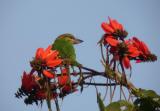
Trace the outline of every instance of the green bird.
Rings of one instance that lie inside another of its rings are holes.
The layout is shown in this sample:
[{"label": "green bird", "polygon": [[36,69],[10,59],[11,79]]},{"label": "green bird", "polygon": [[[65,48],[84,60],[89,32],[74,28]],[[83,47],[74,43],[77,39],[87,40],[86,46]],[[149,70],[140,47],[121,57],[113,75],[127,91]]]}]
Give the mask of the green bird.
[{"label": "green bird", "polygon": [[78,66],[76,67],[82,66],[77,62],[76,58],[76,54],[75,51],[74,44],[78,44],[83,42],[82,40],[78,39],[75,37],[74,36],[74,35],[67,33],[65,34],[63,34],[57,37],[52,46],[52,49],[55,50],[59,51],[59,53],[60,57],[64,60],[64,64],[67,64],[73,66]]},{"label": "green bird", "polygon": [[[70,65],[73,69],[73,65],[74,66],[78,67],[81,73],[81,68],[80,68],[82,65],[78,63],[76,59],[76,55],[75,51],[74,44],[78,44],[84,41],[81,40],[76,38],[71,34],[65,33],[67,34],[63,34],[59,36],[58,36],[52,45],[52,50],[57,50],[59,53],[60,58],[63,59],[63,63],[61,67],[65,67],[68,71],[69,79],[68,84],[69,82],[71,89],[72,87],[72,85],[70,75],[69,67]],[[51,83],[47,82],[47,98],[46,100],[49,111],[53,111],[51,109],[51,95],[50,84]],[[60,110],[57,98],[56,97],[55,102],[57,110],[57,111],[61,111]],[[81,80],[82,79],[79,79],[79,84]],[[79,78],[82,78],[82,74],[81,77]]]}]

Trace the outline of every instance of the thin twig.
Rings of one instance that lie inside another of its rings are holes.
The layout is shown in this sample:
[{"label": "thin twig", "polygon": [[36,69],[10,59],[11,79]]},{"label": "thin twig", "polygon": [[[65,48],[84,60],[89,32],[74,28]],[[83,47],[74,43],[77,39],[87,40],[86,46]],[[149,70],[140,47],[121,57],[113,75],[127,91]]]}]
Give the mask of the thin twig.
[{"label": "thin twig", "polygon": [[[104,101],[107,96],[108,90],[108,86],[106,86],[106,90],[103,100]],[[107,85],[108,83],[108,77],[106,83]]]},{"label": "thin twig", "polygon": [[[112,102],[112,87],[110,85],[110,102]],[[110,78],[109,80],[109,84],[112,84]]]},{"label": "thin twig", "polygon": [[101,54],[103,62],[106,62],[104,55],[102,44],[101,42],[100,44]]},{"label": "thin twig", "polygon": [[[103,83],[94,83],[86,82],[81,84],[86,85],[101,86],[113,86],[118,85],[120,84],[113,83],[109,84]],[[79,84],[77,82],[75,83],[72,84],[74,85]]]}]

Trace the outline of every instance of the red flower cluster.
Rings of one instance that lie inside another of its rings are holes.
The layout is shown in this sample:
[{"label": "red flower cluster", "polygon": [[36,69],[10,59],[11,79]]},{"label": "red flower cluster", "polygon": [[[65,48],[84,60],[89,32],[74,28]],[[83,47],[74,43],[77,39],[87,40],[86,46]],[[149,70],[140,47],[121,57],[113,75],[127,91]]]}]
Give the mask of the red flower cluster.
[{"label": "red flower cluster", "polygon": [[144,42],[139,40],[138,38],[134,37],[133,37],[132,41],[134,46],[139,50],[140,54],[139,53],[139,58],[137,59],[137,63],[141,62],[150,61],[156,61],[157,59],[157,57],[153,54],[151,52],[148,47]]},{"label": "red flower cluster", "polygon": [[70,80],[70,75],[69,77],[67,69],[63,69],[62,72],[63,73],[59,76],[58,77],[58,83],[61,88],[60,96],[62,97],[65,96],[70,93],[77,91],[76,87],[73,85],[71,85],[75,83],[74,82]]},{"label": "red flower cluster", "polygon": [[[67,95],[76,91],[76,88],[73,82],[70,77],[69,72],[62,63],[63,60],[58,56],[59,52],[51,49],[51,46],[48,46],[46,49],[42,48],[38,48],[35,55],[34,59],[30,62],[32,69],[30,73],[28,75],[25,71],[23,74],[22,81],[21,89],[20,87],[16,94],[16,97],[21,97],[26,96],[25,100],[23,101],[27,104],[31,104],[34,102],[38,103],[38,101],[42,101],[41,102],[45,99],[48,99],[48,96],[50,99],[54,99],[58,97],[63,97]],[[57,72],[60,72],[60,74],[57,74]]]},{"label": "red flower cluster", "polygon": [[[44,90],[40,90],[36,92],[35,95],[36,100],[43,100],[47,98],[46,91]],[[52,92],[51,95],[51,99],[54,99],[58,96],[56,92]]]},{"label": "red flower cluster", "polygon": [[104,31],[109,34],[112,34],[118,31],[124,31],[124,29],[122,25],[123,24],[118,23],[116,20],[112,20],[109,16],[109,23],[107,23],[103,22],[101,25]]},{"label": "red flower cluster", "polygon": [[44,49],[42,48],[38,48],[36,52],[35,58],[32,62],[31,60],[31,66],[32,66],[34,70],[41,72],[42,71],[45,76],[49,78],[54,78],[54,73],[50,70],[58,66],[62,63],[62,61],[58,56],[58,54],[59,52],[55,50],[50,49],[53,47],[50,45],[49,44],[48,48]]},{"label": "red flower cluster", "polygon": [[31,90],[33,89],[38,87],[38,86],[35,80],[36,80],[36,77],[31,74],[28,74],[24,71],[22,79],[22,84],[21,88],[26,91],[29,92],[33,91]]},{"label": "red flower cluster", "polygon": [[38,48],[36,52],[35,58],[37,61],[41,61],[42,65],[45,66],[50,67],[54,67],[60,64],[61,64],[62,60],[58,58],[58,51],[54,50],[51,50],[52,46],[50,45],[49,44],[48,48],[45,49],[45,50],[42,48]]},{"label": "red flower cluster", "polygon": [[123,40],[128,34],[124,29],[123,25],[117,22],[116,20],[112,19],[109,17],[109,23],[103,22],[101,25],[102,29],[107,33],[104,35],[110,36],[115,38],[119,38],[119,39]]},{"label": "red flower cluster", "polygon": [[[21,92],[23,91],[24,94],[28,95],[28,98],[26,99],[31,99],[31,96],[33,101],[34,100],[43,100],[47,98],[46,91],[44,87],[42,86],[46,83],[42,83],[42,78],[41,78],[36,75],[31,73],[28,74],[25,72],[24,71],[22,79]],[[51,98],[53,99],[57,97],[58,96],[57,93],[56,94],[54,90],[52,93],[51,91]],[[50,88],[52,89],[56,88],[54,87],[56,86],[52,87]],[[40,82],[41,80],[41,84]],[[32,97],[33,95],[34,97]]]},{"label": "red flower cluster", "polygon": [[106,39],[109,41],[107,41],[108,43],[111,47],[110,51],[113,55],[115,60],[120,60],[124,66],[124,67],[128,69],[129,68],[131,68],[130,60],[131,58],[135,58],[135,57],[139,56],[140,53],[137,48],[132,45],[131,41],[127,41],[121,42],[115,39]]},{"label": "red flower cluster", "polygon": [[127,68],[131,68],[130,60],[136,60],[137,62],[154,61],[157,59],[155,55],[151,53],[146,44],[138,39],[139,38],[133,37],[132,39],[126,40],[125,39],[128,33],[124,30],[124,27],[120,23],[115,20],[112,20],[110,17],[109,19],[109,23],[107,23],[103,22],[101,25],[102,29],[106,32],[105,33],[103,37],[103,42],[107,50],[107,58],[111,57],[110,54],[112,55],[112,59],[106,61],[109,62],[110,60],[110,66],[112,66],[113,65],[115,69],[116,62],[118,61],[121,65],[122,70],[124,70],[124,68],[129,69]]}]

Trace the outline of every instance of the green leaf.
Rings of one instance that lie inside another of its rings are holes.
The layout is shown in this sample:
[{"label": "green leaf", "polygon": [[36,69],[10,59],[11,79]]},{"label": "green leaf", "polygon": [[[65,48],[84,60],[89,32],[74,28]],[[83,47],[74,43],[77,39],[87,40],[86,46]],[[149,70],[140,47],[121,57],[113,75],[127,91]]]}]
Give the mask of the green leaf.
[{"label": "green leaf", "polygon": [[120,101],[110,103],[106,108],[105,110],[108,111],[136,111],[136,110],[133,104],[129,102],[124,100],[120,100]]},{"label": "green leaf", "polygon": [[158,97],[158,95],[154,92],[156,91],[150,90],[143,90],[142,92],[144,96],[145,97],[149,97],[153,98],[154,97]]},{"label": "green leaf", "polygon": [[102,100],[101,99],[100,94],[97,94],[97,100],[99,107],[100,111],[106,111],[108,110],[105,110],[105,106]]},{"label": "green leaf", "polygon": [[135,106],[141,111],[157,111],[155,110],[160,109],[160,97],[155,91],[151,90],[149,90],[141,89],[139,93],[140,93],[140,95],[134,102]]}]

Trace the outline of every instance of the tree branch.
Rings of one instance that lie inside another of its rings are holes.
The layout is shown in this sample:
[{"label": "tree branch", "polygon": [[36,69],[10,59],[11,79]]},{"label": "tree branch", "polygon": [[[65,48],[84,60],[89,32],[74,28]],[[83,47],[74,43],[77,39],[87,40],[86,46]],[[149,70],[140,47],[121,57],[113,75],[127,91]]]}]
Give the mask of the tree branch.
[{"label": "tree branch", "polygon": [[[131,92],[135,95],[137,94],[134,93],[137,89],[132,82],[127,79],[125,80],[127,81],[123,81],[122,78],[122,74],[120,72],[116,71],[114,71],[114,76],[110,76],[112,75],[105,73],[107,72],[99,72],[93,69],[85,67],[82,67],[82,69],[92,72],[87,74],[91,74],[88,76],[84,77],[84,80],[90,77],[97,76],[102,76],[106,78],[111,79],[111,80],[116,82],[115,86],[116,85],[121,84],[122,85],[128,89],[132,91]],[[113,84],[105,84],[110,86]],[[98,84],[96,84],[100,86],[102,85]],[[89,83],[88,85],[90,85]]]},{"label": "tree branch", "polygon": [[[100,72],[90,68],[86,67],[82,66],[84,67],[80,67],[84,70],[87,70],[83,72],[80,73],[82,73],[84,77],[83,77],[81,85],[85,85],[98,86],[110,86],[121,85],[125,87],[130,90],[132,91],[130,92],[136,92],[134,91],[138,89],[133,85],[133,83],[127,79],[125,80],[127,81],[123,81],[122,79],[122,75],[121,73],[117,71],[112,71],[114,72],[114,76],[109,74],[110,73],[104,72]],[[111,84],[103,83],[95,83],[85,82],[85,80],[91,78],[97,76],[99,76],[110,79],[116,83],[109,83]],[[79,71],[77,74],[76,72],[76,75],[80,75]],[[70,75],[75,75],[75,73],[71,73]],[[57,74],[57,76],[61,76],[61,74]],[[79,83],[75,83],[73,84],[77,84]],[[137,94],[132,93],[135,95]]]},{"label": "tree branch", "polygon": [[[120,84],[114,83],[109,84],[105,83],[93,83],[89,82],[85,82],[81,84],[86,85],[101,86],[113,86],[118,85]],[[74,83],[74,85],[77,85],[79,83]]]}]

